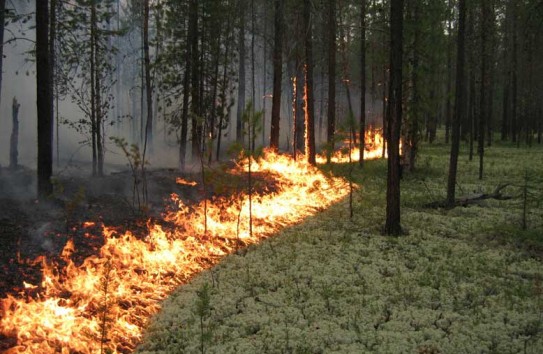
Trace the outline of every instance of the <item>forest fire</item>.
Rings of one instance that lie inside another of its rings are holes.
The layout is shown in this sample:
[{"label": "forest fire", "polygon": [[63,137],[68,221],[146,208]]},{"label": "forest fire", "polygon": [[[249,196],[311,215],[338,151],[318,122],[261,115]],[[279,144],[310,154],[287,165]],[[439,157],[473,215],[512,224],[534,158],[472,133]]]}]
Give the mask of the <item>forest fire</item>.
[{"label": "forest fire", "polygon": [[[196,273],[217,263],[220,258],[240,246],[255,243],[283,227],[294,224],[341,199],[350,191],[344,179],[327,176],[309,164],[267,151],[262,159],[252,162],[250,170],[268,174],[277,180],[277,189],[272,192],[252,196],[252,235],[249,231],[249,198],[247,192],[231,197],[215,197],[191,206],[182,203],[178,195],[171,195],[179,209],[165,213],[164,220],[176,226],[168,229],[157,224],[149,225],[149,233],[145,238],[137,237],[127,230],[123,235],[105,226],[102,230],[106,242],[96,255],[90,256],[79,266],[70,259],[75,249],[73,242],[68,241],[61,255],[63,261],[56,265],[41,258],[43,275],[41,284],[24,284],[34,293],[22,292],[18,297],[10,296],[1,300],[0,335],[13,340],[5,353],[101,353],[105,352],[126,353],[133,351],[149,318],[159,310],[159,303],[174,289]],[[244,174],[248,164],[240,161],[232,173]]]},{"label": "forest fire", "polygon": [[[379,158],[383,156],[383,150],[384,140],[381,130],[369,129],[365,133],[365,143],[364,160],[370,160]],[[350,159],[349,156],[349,140],[347,139],[342,142],[344,148],[336,150],[331,157],[331,162],[338,163],[346,163],[359,161],[360,151],[358,146],[353,146],[350,150]],[[324,153],[317,156],[316,160],[318,164],[323,164],[327,162],[327,158],[325,153]],[[385,158],[386,156],[386,150],[385,152]]]}]

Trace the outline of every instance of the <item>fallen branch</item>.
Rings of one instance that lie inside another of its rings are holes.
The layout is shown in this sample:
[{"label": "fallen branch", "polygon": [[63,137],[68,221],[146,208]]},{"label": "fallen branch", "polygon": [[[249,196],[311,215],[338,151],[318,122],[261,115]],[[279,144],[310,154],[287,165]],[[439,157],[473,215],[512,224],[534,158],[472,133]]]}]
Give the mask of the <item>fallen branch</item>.
[{"label": "fallen branch", "polygon": [[461,206],[465,207],[474,204],[478,204],[480,201],[488,199],[504,200],[508,200],[513,198],[513,196],[505,195],[502,194],[502,190],[509,186],[509,183],[505,183],[497,186],[495,190],[491,193],[482,193],[460,197],[456,199],[452,205],[448,204],[446,200],[440,201],[435,201],[424,205],[424,208],[442,208],[451,209],[456,207]]}]

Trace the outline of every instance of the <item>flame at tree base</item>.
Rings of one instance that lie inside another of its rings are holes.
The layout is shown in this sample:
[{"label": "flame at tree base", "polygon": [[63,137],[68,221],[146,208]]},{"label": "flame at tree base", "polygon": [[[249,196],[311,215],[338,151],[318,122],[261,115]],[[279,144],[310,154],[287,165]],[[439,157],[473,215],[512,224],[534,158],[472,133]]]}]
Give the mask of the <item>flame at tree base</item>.
[{"label": "flame at tree base", "polygon": [[[119,234],[107,227],[103,229],[105,243],[98,255],[89,257],[78,267],[68,258],[74,249],[73,242],[68,242],[62,254],[66,262],[64,267],[43,262],[43,277],[40,294],[36,298],[12,297],[0,300],[0,334],[15,338],[17,343],[4,353],[96,353],[105,352],[128,353],[134,350],[150,317],[158,311],[160,302],[174,289],[198,272],[215,264],[225,255],[242,245],[254,244],[285,226],[295,224],[338,201],[349,193],[348,183],[340,178],[325,176],[320,170],[302,161],[294,161],[289,157],[266,151],[264,157],[258,161],[252,161],[251,171],[271,174],[277,181],[277,190],[269,194],[252,196],[252,235],[249,234],[249,202],[247,193],[228,198],[218,197],[192,206],[184,205],[176,195],[172,196],[180,208],[165,215],[165,220],[176,225],[171,229],[164,229],[157,225],[151,225],[149,235],[142,240],[129,233]],[[234,173],[244,172],[245,168],[240,164]]]}]

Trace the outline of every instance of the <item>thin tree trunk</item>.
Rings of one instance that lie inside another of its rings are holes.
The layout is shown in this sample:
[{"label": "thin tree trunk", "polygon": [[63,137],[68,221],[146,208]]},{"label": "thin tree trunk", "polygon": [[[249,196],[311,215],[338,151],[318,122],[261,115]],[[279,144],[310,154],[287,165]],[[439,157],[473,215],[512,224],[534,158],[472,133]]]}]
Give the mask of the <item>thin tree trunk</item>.
[{"label": "thin tree trunk", "polygon": [[51,67],[49,55],[48,33],[49,19],[49,5],[47,1],[36,1],[36,50],[37,114],[38,158],[37,164],[38,196],[40,199],[44,199],[52,193],[53,188],[51,183],[53,156],[52,136],[53,132],[53,122],[51,105],[52,101],[51,97],[52,95],[50,82],[51,76]]},{"label": "thin tree trunk", "polygon": [[488,121],[489,112],[490,92],[490,72],[489,68],[490,64],[489,33],[490,27],[490,4],[487,2],[482,2],[482,25],[480,26],[481,32],[481,43],[482,47],[481,64],[481,88],[479,125],[478,134],[479,173],[479,179],[483,179],[484,159],[485,139],[486,125]]},{"label": "thin tree trunk", "polygon": [[264,23],[263,38],[263,73],[262,108],[262,146],[266,146],[266,107],[267,93],[266,95],[267,87],[267,54],[268,56],[267,49],[267,27],[268,23],[267,18],[267,6],[263,6],[264,11],[263,18]]},{"label": "thin tree trunk", "polygon": [[18,116],[20,105],[14,96],[12,106],[12,130],[10,140],[10,159],[9,168],[14,170],[18,168],[18,155],[19,121]]},{"label": "thin tree trunk", "polygon": [[455,200],[456,181],[457,171],[457,165],[460,141],[460,124],[463,120],[465,113],[465,36],[466,14],[466,5],[465,0],[459,0],[458,9],[459,7],[459,14],[457,46],[457,59],[456,82],[455,105],[455,115],[452,122],[452,140],[450,158],[447,192],[447,204],[453,207]]},{"label": "thin tree trunk", "polygon": [[191,0],[189,4],[189,21],[191,26],[193,27],[188,29],[191,34],[190,42],[188,44],[191,48],[191,96],[192,100],[191,104],[192,146],[192,161],[198,161],[200,157],[200,127],[201,123],[198,121],[201,119],[200,102],[200,68],[198,64],[199,62],[198,33],[198,0]]},{"label": "thin tree trunk", "polygon": [[[448,38],[447,61],[447,93],[446,110],[445,133],[445,143],[449,145],[450,136],[450,132],[452,112],[452,73],[453,69],[452,64],[453,47],[452,24],[452,18],[450,18],[448,22]],[[448,7],[452,14],[452,0],[449,0]]]},{"label": "thin tree trunk", "polygon": [[245,21],[244,8],[240,9],[241,13],[240,27],[239,32],[239,70],[238,79],[239,77],[238,88],[237,113],[236,126],[236,139],[238,143],[243,143],[243,125],[242,118],[245,107],[246,76],[245,73],[245,55],[246,57],[245,48]]},{"label": "thin tree trunk", "polygon": [[331,155],[334,149],[335,122],[336,120],[335,114],[336,108],[336,54],[337,50],[336,45],[336,31],[337,27],[336,18],[336,0],[329,0],[328,19],[329,32],[328,43],[328,97],[327,142],[327,162],[330,163]]},{"label": "thin tree trunk", "polygon": [[313,55],[311,5],[311,0],[304,0],[304,6],[305,38],[305,85],[306,107],[305,116],[306,136],[306,155],[309,163],[315,166],[316,162],[315,134],[314,113],[314,96],[313,73]]},{"label": "thin tree trunk", "polygon": [[278,150],[279,146],[280,118],[282,70],[282,67],[283,17],[284,0],[275,0],[274,40],[273,67],[274,67],[272,109],[270,143],[270,148]]},{"label": "thin tree trunk", "polygon": [[303,64],[298,51],[296,54],[296,61],[295,68],[296,72],[295,77],[295,83],[293,97],[294,134],[293,135],[293,155],[295,160],[297,157],[297,153],[300,152],[304,155],[306,153],[305,144],[305,137],[304,139],[306,128],[305,124],[304,103],[304,96],[305,80]]},{"label": "thin tree trunk", "polygon": [[96,40],[94,32],[95,32],[93,23],[95,11],[91,11],[90,36],[90,84],[91,94],[90,98],[91,102],[91,133],[92,155],[92,177],[97,176],[98,172],[98,159],[97,136],[97,118],[96,95],[96,88],[95,81],[96,83],[97,64],[95,46],[95,40]]},{"label": "thin tree trunk", "polygon": [[400,220],[400,158],[399,145],[402,116],[402,68],[403,46],[402,40],[403,34],[403,0],[391,0],[390,5],[391,20],[390,63],[390,73],[389,100],[387,116],[388,118],[388,141],[387,198],[385,234],[390,235],[400,235],[402,231]]},{"label": "thin tree trunk", "polygon": [[144,60],[145,81],[146,101],[147,114],[144,144],[144,156],[148,146],[151,153],[153,148],[153,89],[151,81],[151,66],[149,50],[149,15],[150,11],[149,0],[144,0],[143,27],[143,38]]},{"label": "thin tree trunk", "polygon": [[95,62],[95,93],[96,127],[96,137],[97,159],[97,176],[101,177],[103,176],[104,158],[104,148],[102,131],[103,119],[101,96],[101,88],[100,65],[101,60],[99,54],[98,33],[98,29],[97,6],[96,2],[92,2],[91,11],[91,23],[94,48],[93,47]]},{"label": "thin tree trunk", "polygon": [[360,75],[361,90],[360,107],[359,137],[359,164],[362,168],[364,163],[365,139],[366,111],[366,104],[365,100],[366,92],[366,0],[362,0],[361,3],[360,26],[361,26],[361,42]]}]

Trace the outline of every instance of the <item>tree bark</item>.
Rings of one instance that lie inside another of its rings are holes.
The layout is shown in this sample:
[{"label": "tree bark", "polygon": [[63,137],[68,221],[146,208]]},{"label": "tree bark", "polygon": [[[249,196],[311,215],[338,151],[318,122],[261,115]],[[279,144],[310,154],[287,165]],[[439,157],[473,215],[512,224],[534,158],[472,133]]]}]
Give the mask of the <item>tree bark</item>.
[{"label": "tree bark", "polygon": [[143,25],[143,39],[144,61],[145,84],[147,116],[145,131],[144,155],[148,147],[152,153],[153,145],[153,97],[152,99],[153,89],[151,81],[151,66],[149,50],[149,17],[150,9],[149,0],[144,0]]},{"label": "tree bark", "polygon": [[336,33],[337,29],[336,16],[336,0],[329,0],[328,19],[329,34],[328,41],[328,87],[327,128],[327,162],[330,163],[330,160],[334,147],[335,123],[336,119],[335,115],[336,109],[336,54],[337,50],[336,45]]},{"label": "tree bark", "polygon": [[5,4],[6,0],[0,0],[0,103],[1,101],[2,86],[3,64],[3,56],[4,38],[5,16]]},{"label": "tree bark", "polygon": [[460,141],[460,124],[463,120],[465,113],[465,34],[466,12],[466,5],[465,0],[459,0],[458,9],[459,7],[459,14],[457,46],[457,62],[456,81],[455,104],[455,114],[452,123],[452,140],[450,158],[447,192],[447,204],[453,206],[455,202],[455,196],[457,169],[457,165]]},{"label": "tree bark", "polygon": [[[453,19],[449,17],[448,25],[447,30],[448,28],[447,65],[447,91],[446,110],[445,133],[445,143],[449,144],[450,137],[450,133],[452,110],[452,90],[453,92],[452,83],[452,74],[453,70],[452,63],[453,42],[452,29],[452,23]],[[448,5],[448,9],[452,14],[452,0],[449,0]]]},{"label": "tree bark", "polygon": [[12,106],[12,130],[10,140],[10,159],[9,168],[15,170],[18,166],[18,149],[19,127],[19,121],[18,116],[20,105],[14,96]]},{"label": "tree bark", "polygon": [[52,112],[51,105],[52,101],[51,97],[52,95],[50,82],[51,76],[51,65],[49,59],[49,43],[48,38],[49,16],[49,1],[36,1],[36,59],[37,105],[38,155],[37,167],[38,187],[38,198],[43,199],[49,196],[53,192],[52,184],[50,179],[52,175],[53,146],[52,142],[53,126]]},{"label": "tree bark", "polygon": [[201,119],[200,102],[200,69],[199,65],[198,30],[198,0],[191,0],[189,4],[189,21],[192,26],[189,30],[191,34],[190,41],[188,44],[191,48],[191,105],[192,141],[192,157],[193,161],[197,161],[200,156],[201,123],[198,121]]},{"label": "tree bark", "polygon": [[490,97],[490,64],[489,31],[491,31],[491,12],[489,1],[482,1],[482,25],[480,26],[481,34],[482,55],[481,56],[481,85],[480,110],[478,136],[479,173],[479,179],[482,180],[484,167],[484,161],[485,139],[486,125],[489,119]]},{"label": "tree bark", "polygon": [[366,0],[361,0],[361,7],[360,22],[361,40],[360,77],[361,92],[360,105],[359,139],[359,164],[362,168],[364,164],[365,138],[366,112],[366,102],[365,98],[366,94]]},{"label": "tree bark", "polygon": [[387,185],[387,202],[386,213],[385,234],[390,235],[400,235],[402,232],[400,221],[400,158],[399,145],[402,115],[402,85],[403,29],[403,0],[391,0],[390,5],[391,20],[390,61],[390,74],[389,99],[387,116],[388,126],[388,144],[387,148],[388,156]]},{"label": "tree bark", "polygon": [[271,123],[270,144],[270,148],[278,151],[279,145],[280,117],[282,70],[283,22],[284,0],[275,0],[274,41],[273,64],[274,71],[273,78],[273,87],[272,110]]},{"label": "tree bark", "polygon": [[313,73],[313,57],[312,30],[311,7],[311,0],[304,0],[304,6],[305,38],[305,85],[306,107],[305,114],[306,140],[305,147],[307,159],[310,164],[315,165],[316,161],[315,132],[314,115],[314,96]]}]

